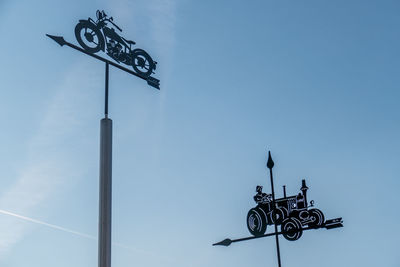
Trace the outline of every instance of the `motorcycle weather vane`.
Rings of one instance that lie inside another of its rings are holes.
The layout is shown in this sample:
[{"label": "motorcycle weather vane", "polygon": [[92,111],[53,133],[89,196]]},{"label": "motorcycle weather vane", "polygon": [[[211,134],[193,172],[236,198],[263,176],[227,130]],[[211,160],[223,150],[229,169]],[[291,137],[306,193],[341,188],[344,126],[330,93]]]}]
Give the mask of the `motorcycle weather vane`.
[{"label": "motorcycle weather vane", "polygon": [[[104,11],[96,11],[97,22],[89,17],[87,20],[79,20],[79,22],[75,28],[75,37],[82,48],[79,47],[64,40],[64,37],[45,34],[62,46],[66,45],[79,51],[89,55],[104,62],[127,72],[145,80],[151,86],[159,89],[159,80],[151,76],[156,68],[157,62],[153,60],[147,52],[142,49],[133,49],[133,47],[136,43],[121,36],[116,31],[110,24],[116,28],[120,33],[123,30],[113,22],[113,17],[108,17]],[[101,51],[102,51],[118,63],[116,63],[94,54]],[[132,67],[134,71],[131,70],[120,65],[121,63]]]},{"label": "motorcycle weather vane", "polygon": [[[269,151],[267,166],[270,171],[271,189],[273,194],[262,193],[262,186],[257,186],[256,189],[257,194],[254,197],[257,206],[249,210],[247,217],[247,227],[252,236],[232,240],[228,238],[212,245],[217,245],[228,246],[232,243],[270,236],[275,236],[277,250],[278,266],[281,267],[280,253],[278,236],[281,235],[286,239],[290,241],[298,240],[302,235],[303,231],[322,228],[331,229],[343,227],[343,223],[342,218],[338,218],[326,220],[322,211],[314,207],[314,202],[312,199],[308,204],[307,197],[307,192],[308,188],[304,179],[302,181],[301,191],[298,195],[286,196],[286,187],[283,186],[284,198],[275,199],[272,168],[275,166]],[[268,225],[274,225],[275,232],[265,234]],[[280,231],[277,230],[280,225]]]},{"label": "motorcycle weather vane", "polygon": [[[98,250],[99,254],[98,262],[100,267],[111,267],[111,235],[112,179],[112,120],[108,117],[109,73],[109,64],[115,67],[147,81],[150,86],[160,89],[159,84],[159,80],[151,76],[156,68],[157,62],[153,61],[149,54],[142,49],[133,49],[135,42],[124,38],[117,33],[110,25],[114,26],[119,31],[123,31],[113,22],[113,18],[106,15],[104,11],[97,11],[97,22],[90,18],[86,20],[80,20],[75,29],[75,35],[80,47],[66,41],[60,36],[46,35],[61,46],[66,45],[74,49],[97,59],[105,63],[105,96],[104,117],[101,121],[100,132],[100,173],[99,178],[100,182],[99,189],[99,236],[98,240],[99,244]],[[112,61],[95,54],[95,53],[103,51],[115,61]],[[120,65],[123,64],[133,67],[133,70],[127,68]]]}]

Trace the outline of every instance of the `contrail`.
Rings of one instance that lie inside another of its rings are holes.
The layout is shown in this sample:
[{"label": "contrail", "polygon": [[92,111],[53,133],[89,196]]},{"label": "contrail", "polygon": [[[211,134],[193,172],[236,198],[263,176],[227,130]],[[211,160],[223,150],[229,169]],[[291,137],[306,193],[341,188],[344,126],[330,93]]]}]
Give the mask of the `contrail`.
[{"label": "contrail", "polygon": [[[58,230],[69,233],[73,234],[90,239],[95,240],[97,240],[97,237],[93,236],[80,232],[76,231],[56,225],[52,224],[42,221],[28,217],[20,215],[15,213],[0,209],[0,213],[3,214],[11,216],[27,221],[52,228]],[[131,247],[121,243],[113,242],[111,243],[114,245],[123,248],[142,253],[147,254],[153,255],[153,253],[143,250]]]},{"label": "contrail", "polygon": [[55,229],[60,230],[65,232],[70,233],[83,237],[95,240],[97,240],[97,237],[93,236],[83,233],[69,229],[59,226],[52,224],[51,224],[38,220],[24,216],[13,213],[8,211],[2,210],[0,208],[0,213],[8,215],[21,219],[32,222],[38,224],[42,225]]}]

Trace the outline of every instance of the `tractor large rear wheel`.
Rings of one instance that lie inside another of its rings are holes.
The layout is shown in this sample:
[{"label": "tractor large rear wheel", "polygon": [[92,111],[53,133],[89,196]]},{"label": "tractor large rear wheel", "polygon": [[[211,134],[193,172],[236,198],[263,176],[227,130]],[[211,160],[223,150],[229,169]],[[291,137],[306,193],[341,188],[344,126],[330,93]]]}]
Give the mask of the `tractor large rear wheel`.
[{"label": "tractor large rear wheel", "polygon": [[261,208],[257,207],[249,210],[247,217],[247,226],[250,233],[254,236],[260,236],[264,234],[267,228],[266,215],[265,213]]}]

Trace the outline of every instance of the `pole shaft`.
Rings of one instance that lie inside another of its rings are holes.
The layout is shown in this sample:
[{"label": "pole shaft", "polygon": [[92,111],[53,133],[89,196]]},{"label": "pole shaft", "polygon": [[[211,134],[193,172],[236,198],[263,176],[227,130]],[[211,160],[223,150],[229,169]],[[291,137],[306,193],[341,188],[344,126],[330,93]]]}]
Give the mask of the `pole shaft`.
[{"label": "pole shaft", "polygon": [[[275,231],[276,244],[277,250],[278,266],[281,267],[280,250],[279,243],[278,230],[277,225],[278,224],[274,223]],[[274,211],[276,210],[275,195],[274,190],[273,177],[272,168],[268,169],[270,170],[271,190],[272,191],[273,205]],[[274,212],[275,222],[276,220],[276,212]]]},{"label": "pole shaft", "polygon": [[109,117],[108,116],[108,104],[109,88],[109,64],[110,63],[106,62],[105,77],[105,118]]},{"label": "pole shaft", "polygon": [[99,230],[98,247],[99,251],[98,266],[101,267],[111,267],[111,227],[112,205],[112,120],[104,117],[101,121],[100,138],[100,160],[99,205]]}]

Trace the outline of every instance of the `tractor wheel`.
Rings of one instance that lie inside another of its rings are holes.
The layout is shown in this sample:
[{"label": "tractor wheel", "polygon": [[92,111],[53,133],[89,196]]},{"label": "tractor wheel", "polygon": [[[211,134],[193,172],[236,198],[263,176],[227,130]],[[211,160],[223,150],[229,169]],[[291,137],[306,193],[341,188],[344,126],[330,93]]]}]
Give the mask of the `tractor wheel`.
[{"label": "tractor wheel", "polygon": [[278,225],[282,223],[288,216],[288,213],[286,209],[282,207],[280,208],[278,208],[272,211],[271,214],[272,218],[271,218],[273,223]]},{"label": "tractor wheel", "polygon": [[299,239],[302,235],[302,225],[300,221],[296,218],[292,217],[290,218],[288,218],[283,221],[281,227],[281,231],[285,233],[283,233],[284,238],[290,241],[294,241]]},{"label": "tractor wheel", "polygon": [[309,211],[309,215],[311,220],[312,221],[308,223],[308,226],[313,228],[317,228],[321,227],[324,223],[325,220],[324,217],[323,213],[318,209],[310,209]]},{"label": "tractor wheel", "polygon": [[257,207],[249,210],[247,217],[247,226],[250,233],[255,236],[260,236],[264,234],[267,228],[266,215],[265,213],[261,208]]}]

